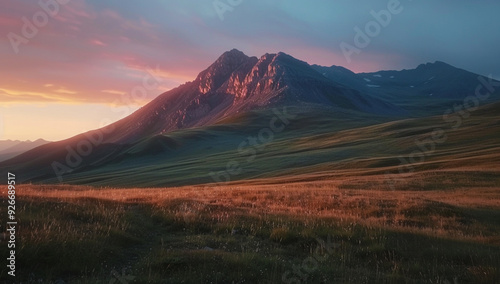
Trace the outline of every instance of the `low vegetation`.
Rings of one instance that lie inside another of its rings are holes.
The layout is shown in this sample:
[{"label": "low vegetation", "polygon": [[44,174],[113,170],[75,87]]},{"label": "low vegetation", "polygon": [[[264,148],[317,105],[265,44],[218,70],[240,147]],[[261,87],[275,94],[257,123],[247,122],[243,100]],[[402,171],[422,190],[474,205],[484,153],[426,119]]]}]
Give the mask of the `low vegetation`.
[{"label": "low vegetation", "polygon": [[[17,281],[27,283],[114,283],[500,283],[500,191],[494,186],[452,188],[448,183],[443,190],[390,190],[379,187],[375,177],[364,176],[326,181],[272,184],[265,180],[216,186],[193,186],[176,188],[132,189],[94,188],[90,187],[25,185],[19,187],[17,215],[19,224],[17,254]],[[453,183],[453,173],[428,173],[443,182]],[[5,267],[0,267],[2,281],[9,281]],[[0,249],[1,255],[8,255],[4,244]]]}]

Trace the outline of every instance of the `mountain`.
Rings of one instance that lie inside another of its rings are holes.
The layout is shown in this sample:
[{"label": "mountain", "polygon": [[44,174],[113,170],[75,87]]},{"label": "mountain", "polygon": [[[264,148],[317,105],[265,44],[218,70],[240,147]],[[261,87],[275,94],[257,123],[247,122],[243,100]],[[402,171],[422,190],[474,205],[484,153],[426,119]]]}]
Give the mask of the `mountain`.
[{"label": "mountain", "polygon": [[[491,177],[493,181],[500,182],[500,139],[497,134],[500,130],[500,102],[479,107],[457,130],[440,116],[387,121],[380,117],[368,115],[358,117],[348,112],[330,114],[326,111],[310,112],[294,108],[291,112],[295,116],[283,130],[263,144],[258,137],[261,130],[267,128],[274,115],[265,111],[254,111],[220,124],[180,130],[146,139],[130,145],[104,145],[98,148],[69,173],[64,173],[61,177],[63,183],[102,186],[133,187],[153,187],[191,185],[230,181],[251,181],[258,184],[260,179],[268,179],[302,182],[343,177],[347,174],[377,175],[379,181],[381,175],[402,173],[407,175],[412,168],[416,175],[421,170],[431,171],[446,170],[468,180],[475,180],[482,176]],[[19,180],[53,184],[61,182],[52,167],[37,168],[25,163],[21,165],[11,162],[9,169],[14,172]],[[401,162],[410,159],[415,152],[425,156],[413,165]],[[61,146],[54,145],[41,151],[28,152],[35,161],[42,151],[53,150]],[[428,142],[436,129],[443,129],[444,135],[438,139]],[[403,184],[404,179],[398,177],[393,179],[400,186],[418,186]],[[58,162],[65,163],[65,155],[55,158]],[[424,176],[426,181],[435,183],[432,176]],[[48,165],[54,161],[52,155],[45,161]],[[252,137],[258,142],[252,146],[250,141]]]},{"label": "mountain", "polygon": [[2,151],[14,146],[24,141],[16,140],[1,140],[0,143],[0,151]]},{"label": "mountain", "polygon": [[288,105],[317,106],[327,107],[332,109],[347,109],[369,113],[402,116],[405,111],[388,102],[369,95],[362,95],[358,91],[328,79],[319,73],[306,63],[283,53],[271,54],[265,54],[259,59],[247,56],[240,51],[234,49],[223,54],[210,66],[199,74],[196,79],[159,96],[149,104],[130,116],[112,126],[117,129],[114,135],[110,135],[106,141],[113,143],[129,143],[145,137],[169,132],[174,130],[213,124],[219,120],[239,113],[257,109],[280,107]]},{"label": "mountain", "polygon": [[0,162],[6,160],[7,160],[20,154],[27,151],[50,142],[42,139],[39,139],[34,141],[26,140],[28,141],[10,140],[6,140],[0,141]]},{"label": "mountain", "polygon": [[[482,84],[478,79],[478,75],[450,65],[443,62],[437,61],[433,63],[420,64],[416,69],[397,71],[381,71],[370,73],[360,73],[356,74],[347,69],[337,66],[326,67],[314,65],[312,67],[329,79],[336,82],[341,82],[356,90],[361,93],[369,93],[379,98],[390,102],[406,110],[411,117],[419,117],[439,114],[455,103],[461,102],[468,96],[474,96],[477,86]],[[499,100],[492,95],[485,103]]]},{"label": "mountain", "polygon": [[[332,161],[350,161],[365,157],[391,154],[397,140],[389,141],[393,147],[379,151],[364,142],[400,130],[392,128],[407,125],[404,119],[413,118],[421,119],[418,123],[431,122],[424,116],[441,115],[454,104],[463,100],[479,83],[477,75],[440,62],[421,65],[412,70],[390,71],[357,74],[338,66],[325,67],[308,64],[284,53],[266,54],[260,57],[250,57],[234,49],[223,54],[194,80],[162,94],[129,116],[106,127],[78,135],[69,139],[43,145],[0,163],[0,171],[15,171],[19,181],[52,183],[63,182],[82,184],[153,186],[214,182],[232,161],[261,159],[262,163],[250,163],[236,179],[255,178],[273,173],[277,175]],[[341,140],[335,133],[348,133],[360,148],[341,143],[336,146],[330,143]],[[399,121],[388,131],[376,133],[379,125]],[[345,132],[349,130],[370,132],[370,138]],[[483,105],[499,99],[496,91]],[[329,152],[320,151],[322,145],[330,145]],[[411,135],[404,139],[413,139]]]}]

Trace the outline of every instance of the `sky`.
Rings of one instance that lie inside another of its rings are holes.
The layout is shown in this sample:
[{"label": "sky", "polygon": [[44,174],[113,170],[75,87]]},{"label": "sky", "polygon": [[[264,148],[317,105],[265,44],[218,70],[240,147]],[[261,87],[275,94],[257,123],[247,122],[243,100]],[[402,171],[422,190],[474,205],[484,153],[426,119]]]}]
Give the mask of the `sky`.
[{"label": "sky", "polygon": [[134,1],[112,0],[16,0],[3,3],[0,16],[0,140],[34,140],[41,138],[52,141],[61,140],[83,132],[101,127],[128,115],[160,94],[188,81],[194,80],[199,72],[206,68],[224,52],[236,48],[253,57],[281,51],[312,64],[343,66],[355,72],[412,69],[420,64],[439,60],[475,73],[500,78],[500,57],[497,50],[500,45],[500,22],[496,19],[500,8],[500,1],[487,1],[443,0],[439,1],[395,0],[313,0],[309,1],[293,0],[167,0]]}]

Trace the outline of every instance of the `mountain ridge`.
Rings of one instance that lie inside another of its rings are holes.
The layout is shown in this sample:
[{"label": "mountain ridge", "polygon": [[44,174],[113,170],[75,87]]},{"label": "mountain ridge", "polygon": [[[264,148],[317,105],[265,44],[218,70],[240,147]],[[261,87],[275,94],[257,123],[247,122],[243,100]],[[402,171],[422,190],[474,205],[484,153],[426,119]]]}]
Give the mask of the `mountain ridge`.
[{"label": "mountain ridge", "polygon": [[212,64],[207,68],[199,73],[195,80],[191,81],[158,96],[151,102],[120,122],[114,123],[113,127],[118,129],[119,135],[115,134],[107,138],[108,142],[114,143],[135,141],[141,137],[165,133],[175,130],[212,124],[223,118],[245,111],[262,108],[282,107],[286,105],[313,104],[327,106],[334,108],[347,108],[363,112],[382,113],[400,115],[405,112],[388,102],[381,100],[369,95],[362,96],[358,91],[324,77],[305,62],[281,52],[273,54],[268,53],[260,57],[249,57],[240,51],[234,49],[224,53]]},{"label": "mountain ridge", "polygon": [[[119,167],[123,163],[132,169],[163,162],[155,158],[177,157],[182,160],[183,155],[190,156],[188,144],[205,150],[200,153],[201,157],[209,157],[213,151],[221,151],[225,148],[239,148],[238,144],[246,135],[258,133],[266,127],[276,110],[291,111],[303,118],[289,126],[287,134],[291,140],[295,132],[300,133],[329,132],[416,117],[424,117],[441,114],[454,103],[462,101],[478,84],[477,75],[444,63],[423,64],[415,69],[398,71],[381,71],[370,73],[356,73],[339,66],[326,67],[309,64],[284,53],[267,53],[260,57],[250,57],[235,49],[223,54],[193,80],[160,95],[132,114],[104,128],[91,131],[64,140],[43,145],[0,163],[0,170],[15,170],[21,172],[19,179],[25,181],[54,181],[54,173],[75,176],[104,167]],[[482,104],[498,100],[498,96],[494,95]],[[200,141],[213,141],[205,149]],[[213,139],[220,139],[219,144],[214,144]]]},{"label": "mountain ridge", "polygon": [[43,139],[32,140],[34,141],[28,140],[24,141],[18,140],[6,140],[0,141],[0,162],[7,160],[29,150],[33,149],[39,146],[46,144],[51,142]]}]

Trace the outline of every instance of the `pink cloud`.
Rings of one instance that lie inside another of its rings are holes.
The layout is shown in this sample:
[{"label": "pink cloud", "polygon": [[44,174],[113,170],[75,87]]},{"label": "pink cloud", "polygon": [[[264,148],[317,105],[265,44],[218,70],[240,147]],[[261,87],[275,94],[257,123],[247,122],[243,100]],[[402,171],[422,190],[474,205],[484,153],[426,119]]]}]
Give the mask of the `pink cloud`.
[{"label": "pink cloud", "polygon": [[[67,102],[111,104],[116,100],[116,92],[128,93],[148,74],[147,69],[158,69],[157,74],[164,82],[158,89],[150,92],[148,99],[152,99],[162,92],[194,79],[199,72],[210,65],[223,52],[234,47],[242,50],[250,56],[259,56],[267,52],[283,51],[312,64],[339,65],[358,71],[379,69],[381,62],[367,53],[363,55],[364,60],[348,65],[342,55],[334,48],[314,47],[289,35],[284,35],[265,42],[245,37],[238,38],[230,37],[219,31],[208,26],[201,16],[192,14],[180,19],[178,26],[167,28],[142,17],[128,18],[114,10],[107,9],[99,10],[82,0],[72,0],[66,5],[60,7],[60,12],[26,44],[22,44],[18,55],[14,54],[7,39],[0,36],[0,47],[5,48],[6,52],[0,52],[0,82],[4,88],[12,91],[17,97],[3,95],[2,101],[45,101],[49,98],[56,101]],[[8,6],[9,11],[0,12],[0,31],[5,34],[13,30],[20,32],[22,25],[21,17],[33,15],[40,8],[36,5],[21,4],[16,1]],[[55,92],[52,88],[43,87],[48,83],[70,92]],[[187,29],[196,31],[188,34],[182,31]],[[113,94],[102,90],[114,90]]]},{"label": "pink cloud", "polygon": [[[109,10],[97,11],[83,0],[74,0],[62,8],[55,18],[51,18],[48,25],[39,29],[39,33],[26,44],[20,46],[20,53],[17,57],[11,51],[0,54],[0,59],[5,67],[0,67],[0,80],[5,82],[4,87],[12,92],[8,95],[4,94],[0,97],[2,101],[45,101],[50,100],[64,102],[70,101],[108,104],[116,100],[116,95],[101,90],[115,90],[126,94],[147,75],[146,69],[160,67],[160,73],[169,77],[163,77],[165,83],[156,92],[151,90],[150,99],[164,91],[184,82],[180,80],[194,79],[198,70],[184,66],[182,59],[168,57],[165,49],[177,44],[179,40],[170,40],[172,45],[166,46],[161,32],[152,24],[142,18],[135,20],[127,19],[115,11]],[[1,26],[0,31],[6,32],[6,26],[22,29],[20,19],[23,9],[28,16],[36,6],[14,5],[8,7],[19,12],[13,16],[0,15],[0,22],[10,24]],[[56,86],[66,86],[58,90],[46,90],[47,81]],[[10,43],[1,37],[0,44],[8,48]],[[20,82],[17,78],[24,78],[27,82]],[[31,66],[28,70],[25,66]]]},{"label": "pink cloud", "polygon": [[90,42],[91,44],[99,46],[107,46],[107,44],[106,44],[101,41],[97,39],[92,39]]}]

